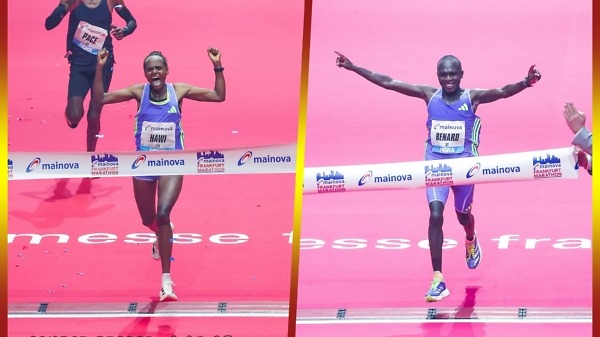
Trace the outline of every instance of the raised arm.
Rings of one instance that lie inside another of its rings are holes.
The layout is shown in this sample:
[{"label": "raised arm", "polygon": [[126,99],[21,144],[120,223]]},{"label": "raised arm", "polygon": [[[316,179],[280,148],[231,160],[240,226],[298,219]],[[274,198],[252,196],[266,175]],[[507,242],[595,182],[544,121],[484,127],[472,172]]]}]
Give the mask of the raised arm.
[{"label": "raised arm", "polygon": [[345,56],[339,52],[335,51],[338,56],[336,60],[336,64],[337,66],[354,72],[371,82],[383,88],[397,92],[408,96],[421,98],[427,102],[436,90],[434,87],[425,85],[416,85],[403,82],[394,79],[389,76],[372,71],[355,65]]},{"label": "raised arm", "polygon": [[206,88],[202,88],[183,83],[178,83],[174,86],[177,92],[177,96],[180,97],[198,101],[215,102],[221,102],[225,100],[226,94],[226,88],[221,59],[221,53],[218,49],[210,47],[207,51],[209,57],[213,64],[215,75],[215,80],[214,89],[212,90]]},{"label": "raised arm", "polygon": [[577,109],[572,102],[566,102],[563,111],[564,117],[568,127],[572,131],[575,136],[571,144],[578,146],[585,152],[591,155],[592,153],[592,134],[589,129],[585,128],[586,119],[585,114]]},{"label": "raised arm", "polygon": [[139,103],[143,90],[143,85],[137,85],[121,90],[105,93],[102,72],[104,66],[108,57],[109,53],[107,50],[103,49],[98,53],[96,70],[94,80],[92,92],[92,98],[96,103],[103,104],[108,104],[121,102],[136,99]]},{"label": "raised arm", "polygon": [[60,0],[58,5],[49,16],[45,19],[45,26],[46,30],[50,30],[58,26],[66,14],[82,2],[82,0]]},{"label": "raised arm", "polygon": [[541,79],[541,73],[536,69],[534,64],[529,69],[527,76],[523,80],[516,83],[505,85],[504,87],[495,89],[484,89],[486,90],[479,89],[471,90],[471,99],[473,103],[473,106],[477,106],[478,104],[494,102],[500,99],[511,97],[529,87]]},{"label": "raised arm", "polygon": [[120,40],[127,36],[131,35],[137,27],[137,22],[130,11],[125,5],[123,0],[112,0],[112,4],[116,12],[126,23],[126,27],[119,27],[115,25],[112,25],[111,34],[118,40]]}]

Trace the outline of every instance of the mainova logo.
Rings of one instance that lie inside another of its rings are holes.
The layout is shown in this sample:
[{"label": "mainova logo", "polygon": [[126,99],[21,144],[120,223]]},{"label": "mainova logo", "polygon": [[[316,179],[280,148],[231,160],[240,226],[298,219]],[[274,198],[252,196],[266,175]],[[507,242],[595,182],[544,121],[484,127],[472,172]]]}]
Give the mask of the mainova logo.
[{"label": "mainova logo", "polygon": [[244,165],[245,164],[251,159],[253,154],[252,151],[247,151],[242,155],[238,161],[237,165],[240,166]]},{"label": "mainova logo", "polygon": [[370,170],[369,170],[361,177],[358,183],[358,186],[362,186],[366,184],[366,183],[370,181],[373,176],[373,172]]},{"label": "mainova logo", "polygon": [[26,172],[31,172],[35,169],[40,166],[41,162],[41,159],[38,157],[37,157],[30,162],[26,168]]},{"label": "mainova logo", "polygon": [[48,171],[57,170],[75,170],[79,169],[79,163],[75,162],[61,162],[57,161],[53,163],[43,163],[40,157],[34,159],[30,162],[26,168],[26,172],[31,172],[40,166],[42,170],[50,170]]},{"label": "mainova logo", "polygon": [[258,156],[257,156],[253,158],[253,162],[258,164],[269,163],[274,163],[291,162],[291,157],[289,156],[275,156],[267,155],[262,157]]},{"label": "mainova logo", "polygon": [[466,178],[471,178],[477,174],[480,171],[481,167],[480,163],[476,163],[470,168],[466,175]]},{"label": "mainova logo", "polygon": [[136,169],[142,165],[146,160],[146,155],[140,155],[133,163],[131,167],[132,169]]}]

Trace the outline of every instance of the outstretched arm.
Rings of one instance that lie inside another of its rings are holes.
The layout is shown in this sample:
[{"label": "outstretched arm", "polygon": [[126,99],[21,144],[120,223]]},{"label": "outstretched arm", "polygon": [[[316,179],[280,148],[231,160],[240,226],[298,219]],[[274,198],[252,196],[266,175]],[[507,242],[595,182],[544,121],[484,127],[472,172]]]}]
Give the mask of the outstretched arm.
[{"label": "outstretched arm", "polygon": [[45,19],[45,27],[48,31],[52,29],[59,25],[65,15],[82,2],[82,0],[60,0],[58,5],[49,16]]},{"label": "outstretched arm", "polygon": [[215,102],[221,102],[225,100],[226,94],[226,88],[221,59],[221,54],[219,50],[211,47],[206,51],[213,64],[215,75],[215,84],[213,90],[198,87],[182,83],[177,83],[175,88],[178,93],[177,96],[180,97],[198,101]]},{"label": "outstretched arm", "polygon": [[431,96],[437,89],[433,87],[424,85],[416,85],[403,82],[393,79],[389,76],[377,73],[355,65],[345,56],[339,52],[335,51],[338,56],[336,60],[336,64],[337,66],[354,72],[371,82],[386,89],[395,91],[408,96],[421,98],[427,102]]},{"label": "outstretched arm", "polygon": [[98,54],[97,63],[92,92],[92,98],[96,103],[103,104],[108,104],[121,102],[133,99],[136,99],[139,103],[143,90],[143,85],[137,85],[121,90],[105,93],[102,72],[104,66],[109,55],[109,51],[102,49]]},{"label": "outstretched arm", "polygon": [[510,97],[518,93],[531,86],[542,78],[539,71],[535,69],[535,65],[532,65],[529,70],[527,75],[524,80],[513,84],[508,84],[501,88],[482,90],[471,90],[471,99],[474,106],[483,103],[488,103],[496,101],[500,99]]},{"label": "outstretched arm", "polygon": [[125,5],[123,0],[113,0],[114,8],[119,16],[126,22],[126,26],[121,28],[116,26],[117,25],[112,25],[111,33],[118,41],[129,35],[133,33],[137,27],[137,22],[130,11]]}]

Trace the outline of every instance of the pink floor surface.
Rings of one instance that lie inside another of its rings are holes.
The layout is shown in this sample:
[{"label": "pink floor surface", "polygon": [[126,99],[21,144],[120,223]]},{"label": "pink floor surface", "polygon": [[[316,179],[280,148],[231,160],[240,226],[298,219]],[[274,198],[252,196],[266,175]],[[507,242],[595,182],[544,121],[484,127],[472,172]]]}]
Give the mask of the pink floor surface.
[{"label": "pink floor surface", "polygon": [[[116,64],[111,89],[116,90],[143,81],[142,60],[151,50],[162,50],[169,62],[169,80],[212,88],[215,75],[205,50],[210,46],[221,49],[227,85],[227,100],[219,104],[185,101],[182,110],[187,149],[231,148],[296,142],[297,135],[303,10],[303,2],[259,0],[247,2],[180,1],[166,8],[163,2],[151,0],[142,2],[132,1],[126,3],[138,22],[137,32],[121,41],[115,41]],[[130,178],[104,178],[95,180],[67,179],[9,182],[9,235],[8,254],[8,305],[23,303],[101,303],[157,300],[160,287],[160,264],[150,257],[150,241],[137,244],[130,243],[132,234],[148,232],[141,225],[134,201]],[[180,302],[270,302],[288,304],[290,290],[291,246],[283,235],[293,229],[294,174],[233,176],[191,176],[185,178],[182,194],[172,213],[176,233],[193,239],[174,246],[172,272]],[[8,5],[9,151],[84,151],[86,121],[73,131],[65,125],[64,112],[69,65],[64,58],[67,18],[54,31],[44,31],[44,21],[56,4],[33,6],[12,0]],[[244,336],[287,336],[287,318],[158,318],[152,319],[63,320],[59,319],[9,319],[9,336],[92,334],[97,335],[116,334],[162,336],[202,334]],[[104,107],[98,151],[130,151],[134,149],[132,133],[135,101]],[[242,244],[219,243],[219,235],[232,234],[249,237]],[[85,235],[100,233],[110,240],[102,244],[86,244]],[[38,243],[21,234],[58,235],[45,237]],[[122,26],[122,20],[115,15],[115,23]]]},{"label": "pink floor surface", "polygon": [[[414,2],[389,0],[374,2],[329,0],[313,2],[306,142],[306,166],[362,164],[421,160],[424,135],[425,104],[379,88],[335,66],[335,50],[341,51],[358,64],[413,83],[436,84],[434,66],[441,55],[453,53],[463,61],[464,87],[493,87],[522,80],[529,66],[535,63],[544,76],[539,84],[512,98],[478,108],[483,122],[481,154],[498,154],[568,146],[572,137],[562,119],[562,104],[570,99],[583,111],[591,111],[591,1],[533,1],[511,5],[505,1]],[[117,61],[112,90],[142,81],[141,59],[153,49],[162,50],[170,60],[170,79],[211,86],[213,73],[204,50],[210,45],[222,49],[229,96],[223,104],[184,103],[187,148],[230,147],[294,142],[296,138],[303,11],[303,1],[208,2],[183,0],[165,10],[159,0],[127,3],[138,20],[138,32],[115,45]],[[484,251],[484,263],[474,272],[464,267],[461,231],[449,209],[446,214],[446,237],[459,243],[444,253],[444,270],[452,295],[437,306],[456,308],[468,298],[474,308],[520,306],[582,308],[591,307],[591,178],[582,170],[580,179],[480,185],[476,190],[474,210]],[[124,235],[141,232],[128,178],[108,178],[85,182],[75,179],[9,183],[9,233],[69,234],[68,243],[58,244],[46,239],[39,245],[23,243],[20,237],[8,245],[9,302],[66,301],[155,300],[158,265],[149,258],[149,244],[127,244]],[[429,308],[422,298],[431,276],[427,251],[418,244],[426,238],[427,209],[424,190],[364,192],[305,196],[303,203],[298,310],[320,308]],[[176,247],[174,271],[181,297],[194,301],[245,300],[288,301],[291,248],[288,241],[293,209],[293,175],[234,177],[188,177],[173,216],[178,231],[203,235],[204,242]],[[33,6],[13,1],[8,3],[9,151],[83,151],[86,122],[74,131],[66,128],[63,117],[68,69],[63,56],[66,25],[46,33],[42,22],[54,6]],[[284,336],[287,332],[287,319],[271,318],[198,319],[174,317],[99,320],[9,319],[9,336],[31,336],[37,334],[134,334],[156,336],[203,334],[242,336]],[[506,324],[449,322],[428,324],[299,324],[296,336],[505,336],[509,334],[591,336],[591,324]],[[130,150],[133,102],[105,107],[99,151]],[[245,245],[210,245],[210,236],[225,232],[247,233],[252,239]],[[86,245],[77,240],[81,235],[99,232],[117,235],[114,244]],[[410,245],[404,249],[386,249],[383,239],[402,239]],[[43,76],[46,88],[32,87],[31,80]],[[505,249],[496,239],[509,235],[513,239]],[[43,50],[32,48],[30,42],[42,38]]]},{"label": "pink floor surface", "polygon": [[[306,167],[416,161],[422,160],[426,116],[425,103],[378,87],[350,72],[336,67],[334,50],[342,52],[355,64],[410,83],[436,85],[435,64],[442,55],[453,54],[461,59],[464,72],[463,88],[491,88],[522,80],[533,63],[542,72],[542,80],[533,87],[511,98],[480,106],[476,113],[482,118],[481,155],[521,152],[569,146],[572,138],[562,115],[564,101],[573,101],[582,111],[591,112],[591,2],[531,1],[512,6],[505,1],[482,2],[463,0],[453,2],[433,1],[426,6],[419,2],[395,1],[317,1],[313,3],[306,140]],[[426,303],[423,298],[431,280],[431,265],[426,244],[428,213],[425,190],[352,192],[304,196],[303,204],[298,305],[298,316],[311,309],[336,309],[421,308],[457,308],[468,298],[474,308],[499,307],[536,307],[591,308],[592,299],[591,208],[591,177],[582,169],[578,180],[552,180],[480,185],[476,187],[473,210],[483,251],[482,264],[475,270],[468,270],[464,261],[463,234],[450,205],[445,212],[445,237],[458,243],[444,251],[444,274],[452,295],[437,304]],[[428,335],[453,336],[500,336],[523,326],[452,323],[424,325],[346,324],[298,324],[298,337],[339,334],[349,336],[405,336]],[[591,334],[591,323],[560,326],[564,330],[575,329],[583,336]],[[541,336],[549,330],[542,325],[526,325],[528,335]]]}]

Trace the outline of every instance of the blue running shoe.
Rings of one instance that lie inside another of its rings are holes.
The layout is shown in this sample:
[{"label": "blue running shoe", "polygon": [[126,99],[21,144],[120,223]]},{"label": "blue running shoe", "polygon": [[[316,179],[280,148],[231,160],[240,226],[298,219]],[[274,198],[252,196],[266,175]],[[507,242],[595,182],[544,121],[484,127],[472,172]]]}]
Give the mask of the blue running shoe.
[{"label": "blue running shoe", "polygon": [[482,256],[482,251],[478,241],[476,233],[472,242],[466,242],[465,246],[466,248],[466,263],[469,269],[476,269],[479,264],[481,260]]},{"label": "blue running shoe", "polygon": [[425,300],[428,302],[437,302],[450,295],[450,293],[446,286],[444,281],[438,281],[434,280],[433,282],[432,280],[431,286],[429,290],[425,296]]}]

